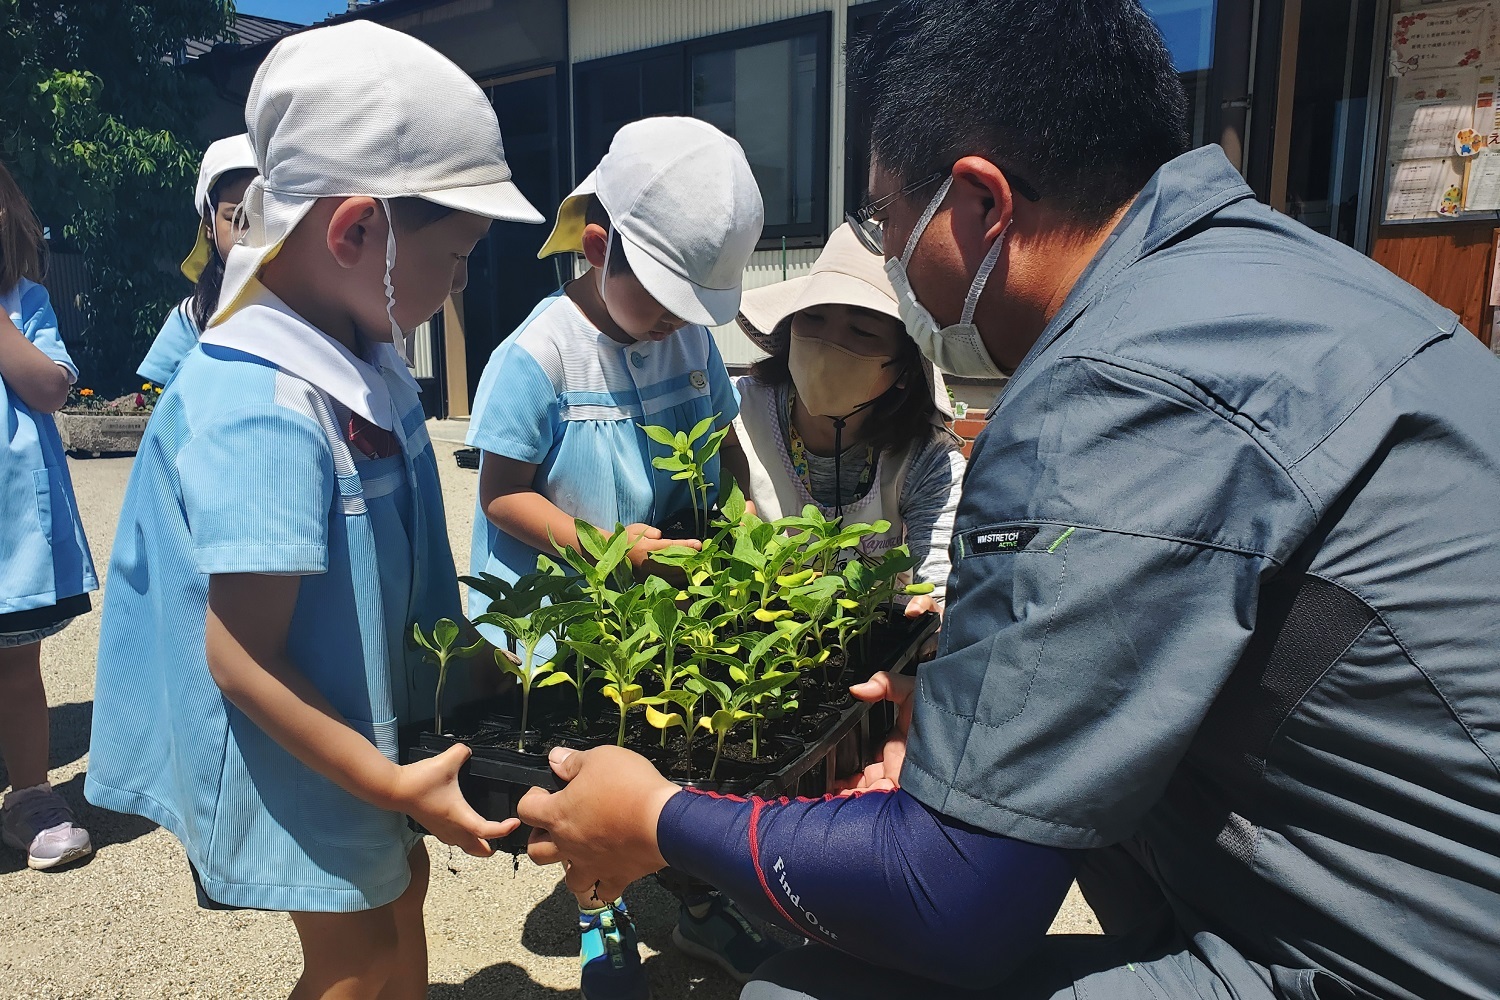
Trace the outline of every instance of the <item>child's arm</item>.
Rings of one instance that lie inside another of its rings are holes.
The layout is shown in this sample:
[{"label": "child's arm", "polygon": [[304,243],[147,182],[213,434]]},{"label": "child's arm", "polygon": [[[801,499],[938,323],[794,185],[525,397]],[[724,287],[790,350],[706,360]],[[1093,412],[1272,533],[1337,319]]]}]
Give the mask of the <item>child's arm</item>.
[{"label": "child's arm", "polygon": [[[554,552],[554,539],[557,545],[579,548],[574,518],[564,512],[534,488],[537,466],[484,451],[480,471],[480,501],[486,517],[497,527],[509,535],[545,553]],[[660,529],[640,523],[627,526],[625,530],[635,539],[629,557],[634,567],[640,571],[656,551],[676,545],[694,545],[698,542],[662,539]],[[613,526],[597,526],[607,534],[612,533]]]},{"label": "child's arm", "polygon": [[66,403],[70,385],[69,373],[29,340],[4,312],[0,310],[0,374],[8,388],[34,412],[51,413],[61,409]]},{"label": "child's arm", "polygon": [[457,785],[457,770],[470,754],[467,747],[457,746],[435,758],[400,767],[383,756],[369,740],[351,727],[286,655],[285,642],[300,586],[300,577],[251,574],[222,574],[210,576],[206,640],[208,668],[225,697],[299,761],[355,796],[377,807],[410,815],[441,840],[482,858],[493,852],[484,839],[502,837],[509,827],[482,819],[464,800]]}]

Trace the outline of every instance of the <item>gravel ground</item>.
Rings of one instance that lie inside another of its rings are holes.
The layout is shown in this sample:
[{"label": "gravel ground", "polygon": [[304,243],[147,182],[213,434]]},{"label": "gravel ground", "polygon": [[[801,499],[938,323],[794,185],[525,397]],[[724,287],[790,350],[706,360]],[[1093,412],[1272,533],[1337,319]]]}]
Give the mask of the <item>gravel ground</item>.
[{"label": "gravel ground", "polygon": [[[287,995],[301,967],[295,936],[285,915],[252,912],[208,913],[197,909],[183,851],[174,838],[142,819],[96,810],[83,800],[98,631],[98,594],[95,611],[43,645],[43,665],[52,713],[52,779],[93,834],[97,854],[85,864],[45,875],[28,871],[19,853],[0,846],[0,997],[39,1000],[104,1000],[108,998],[272,998]],[[577,997],[576,910],[556,871],[504,858],[476,860],[429,839],[433,878],[427,906],[433,1000],[536,1000]],[[726,976],[676,953],[668,941],[675,911],[671,897],[648,881],[630,892],[655,996],[731,1000],[737,990]],[[70,462],[79,504],[101,575],[107,565],[131,459],[105,458]],[[474,503],[475,473],[457,468],[450,456],[455,444],[436,440],[454,549],[466,563]],[[1062,933],[1098,933],[1097,922],[1074,889],[1052,930]],[[434,439],[455,435],[448,427],[434,426]],[[0,789],[9,782],[0,768]]]}]

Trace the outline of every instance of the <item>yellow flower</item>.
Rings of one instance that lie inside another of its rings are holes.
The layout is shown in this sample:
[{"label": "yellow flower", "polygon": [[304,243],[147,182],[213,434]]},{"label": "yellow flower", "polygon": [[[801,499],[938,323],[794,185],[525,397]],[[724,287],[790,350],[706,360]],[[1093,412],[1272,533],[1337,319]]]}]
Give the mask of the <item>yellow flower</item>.
[{"label": "yellow flower", "polygon": [[79,390],[80,396],[89,397],[94,395],[94,390],[87,388]]},{"label": "yellow flower", "polygon": [[162,387],[154,387],[154,393],[159,395],[163,391]]},{"label": "yellow flower", "polygon": [[151,383],[147,382],[142,385],[141,388],[144,391],[151,391],[152,387]]}]

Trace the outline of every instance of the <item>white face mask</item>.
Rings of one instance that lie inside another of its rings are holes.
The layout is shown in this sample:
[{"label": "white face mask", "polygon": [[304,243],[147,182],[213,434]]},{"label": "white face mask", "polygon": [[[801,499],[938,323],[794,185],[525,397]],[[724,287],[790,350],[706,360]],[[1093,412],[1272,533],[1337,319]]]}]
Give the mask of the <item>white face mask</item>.
[{"label": "white face mask", "polygon": [[950,176],[934,195],[912,232],[900,258],[886,261],[885,270],[895,290],[901,316],[908,332],[923,354],[940,370],[957,376],[983,378],[1005,378],[1006,374],[993,361],[983,343],[977,328],[972,321],[979,298],[1003,248],[1008,223],[987,254],[970,288],[959,323],[940,328],[929,311],[918,302],[906,273],[906,268],[922,235],[951,187],[954,179]]},{"label": "white face mask", "polygon": [[394,232],[394,217],[387,200],[381,197],[380,202],[385,212],[387,220],[387,233],[384,284],[387,316],[389,321],[392,345],[403,363],[410,367],[409,349],[406,335],[394,317],[395,299],[392,277],[396,259],[396,242]]}]

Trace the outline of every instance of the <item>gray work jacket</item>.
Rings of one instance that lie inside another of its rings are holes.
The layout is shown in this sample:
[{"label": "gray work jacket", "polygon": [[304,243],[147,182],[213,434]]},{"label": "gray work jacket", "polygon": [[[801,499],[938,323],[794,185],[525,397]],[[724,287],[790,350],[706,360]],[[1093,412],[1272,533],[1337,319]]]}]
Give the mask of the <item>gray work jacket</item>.
[{"label": "gray work jacket", "polygon": [[1170,161],[1150,181],[1015,374],[973,453],[955,528],[943,655],[921,669],[914,728],[902,785],[931,808],[990,831],[1057,848],[1091,848],[1134,839],[1188,932],[1209,931],[1264,966],[1325,970],[1378,997],[1500,998],[1500,364],[1453,316],[1368,259],[1259,204],[1216,146]]}]

